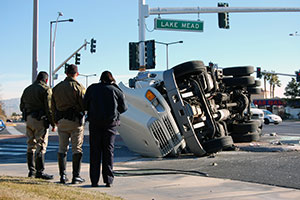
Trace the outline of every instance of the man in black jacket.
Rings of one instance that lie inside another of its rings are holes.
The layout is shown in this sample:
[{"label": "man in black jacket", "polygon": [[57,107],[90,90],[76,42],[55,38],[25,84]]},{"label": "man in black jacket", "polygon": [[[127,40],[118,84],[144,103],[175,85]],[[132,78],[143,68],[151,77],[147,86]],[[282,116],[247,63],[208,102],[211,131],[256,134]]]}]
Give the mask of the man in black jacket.
[{"label": "man in black jacket", "polygon": [[100,83],[94,84],[88,87],[87,91],[84,98],[84,105],[88,116],[90,137],[89,136],[90,148],[90,179],[93,187],[97,187],[100,176],[100,165],[102,159],[102,172],[103,180],[107,187],[110,187],[113,182],[114,177],[113,172],[113,159],[114,143],[117,132],[116,127],[120,122],[119,118],[120,114],[126,111],[125,98],[123,93],[119,87],[115,84],[115,80],[110,71],[104,71],[100,78]]}]

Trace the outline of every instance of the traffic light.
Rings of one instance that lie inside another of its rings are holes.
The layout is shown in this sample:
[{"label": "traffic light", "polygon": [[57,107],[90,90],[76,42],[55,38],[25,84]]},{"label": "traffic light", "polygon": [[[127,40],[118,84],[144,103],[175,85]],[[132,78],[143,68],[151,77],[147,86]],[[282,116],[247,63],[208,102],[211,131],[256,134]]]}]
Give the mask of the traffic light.
[{"label": "traffic light", "polygon": [[155,61],[155,40],[147,40],[149,41],[145,41],[145,52],[146,56],[145,54],[146,60],[146,69],[154,69],[156,64]]},{"label": "traffic light", "polygon": [[80,56],[82,56],[78,53],[76,53],[75,58],[75,63],[76,65],[80,65]]},{"label": "traffic light", "polygon": [[[227,29],[231,28],[229,26],[229,13],[227,12],[223,12],[225,13],[218,13],[218,20],[219,28]],[[218,3],[218,7],[227,7],[230,5],[227,3]]]},{"label": "traffic light", "polygon": [[296,72],[296,81],[299,82],[300,82],[300,71]]},{"label": "traffic light", "polygon": [[65,74],[67,71],[67,69],[70,64],[66,63],[65,64]]},{"label": "traffic light", "polygon": [[257,67],[256,73],[256,77],[259,78],[263,77],[262,76],[261,69],[261,67]]},{"label": "traffic light", "polygon": [[140,65],[139,60],[139,43],[131,42],[129,44],[129,70],[139,70]]},{"label": "traffic light", "polygon": [[91,54],[92,53],[95,53],[96,51],[96,41],[93,37],[91,40],[90,49]]}]

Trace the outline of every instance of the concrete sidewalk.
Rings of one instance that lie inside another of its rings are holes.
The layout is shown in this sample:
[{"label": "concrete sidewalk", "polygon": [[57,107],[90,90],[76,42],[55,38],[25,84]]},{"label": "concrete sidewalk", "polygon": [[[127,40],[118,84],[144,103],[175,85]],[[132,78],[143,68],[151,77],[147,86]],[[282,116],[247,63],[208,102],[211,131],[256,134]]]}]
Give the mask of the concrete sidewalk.
[{"label": "concrete sidewalk", "polygon": [[[76,185],[71,185],[91,190],[96,190],[115,196],[119,196],[125,199],[132,200],[172,200],[176,199],[189,200],[201,199],[222,200],[232,200],[236,199],[241,200],[260,200],[273,199],[277,200],[290,199],[300,199],[300,190],[265,185],[245,182],[199,176],[195,175],[173,174],[160,175],[130,176],[116,176],[113,187],[109,188],[104,187],[101,178],[99,183],[101,187],[95,188],[90,187],[89,174],[89,165],[83,162],[81,176],[87,180],[84,184]],[[26,163],[21,163],[19,164],[0,164],[0,175],[17,176],[26,176],[28,172]],[[53,182],[59,182],[58,167],[56,162],[46,162],[46,172],[55,176]],[[68,161],[67,168],[68,175],[71,179],[72,163]],[[127,170],[123,168],[121,163],[118,163],[114,168],[115,171],[122,170]]]}]

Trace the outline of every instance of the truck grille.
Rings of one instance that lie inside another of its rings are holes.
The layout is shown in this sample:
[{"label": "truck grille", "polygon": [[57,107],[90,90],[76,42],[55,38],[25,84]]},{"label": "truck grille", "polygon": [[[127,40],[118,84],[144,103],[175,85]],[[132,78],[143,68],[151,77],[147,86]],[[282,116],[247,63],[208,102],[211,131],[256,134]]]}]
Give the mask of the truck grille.
[{"label": "truck grille", "polygon": [[176,133],[175,132],[173,127],[168,117],[166,116],[167,117],[163,117],[163,120],[164,124],[169,132],[170,135],[173,143],[175,144],[173,145],[177,145],[180,141]]},{"label": "truck grille", "polygon": [[179,145],[180,140],[176,134],[168,117],[164,117],[162,118],[163,124],[158,120],[156,120],[151,124],[149,128],[152,134],[159,143],[159,147],[161,152],[163,155],[164,156],[168,154],[178,143]]}]

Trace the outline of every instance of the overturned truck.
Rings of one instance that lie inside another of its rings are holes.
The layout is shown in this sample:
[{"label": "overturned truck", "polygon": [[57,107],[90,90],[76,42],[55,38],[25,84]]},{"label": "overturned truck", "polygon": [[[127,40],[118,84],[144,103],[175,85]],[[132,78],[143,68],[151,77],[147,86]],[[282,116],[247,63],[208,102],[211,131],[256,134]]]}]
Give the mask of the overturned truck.
[{"label": "overturned truck", "polygon": [[225,68],[222,70],[218,69],[213,66],[205,66],[202,61],[190,61],[178,65],[168,70],[164,71],[139,72],[137,76],[129,80],[129,87],[125,86],[122,82],[119,85],[125,95],[128,106],[128,110],[121,117],[121,125],[119,129],[120,134],[129,149],[144,156],[153,157],[175,156],[183,152],[190,152],[197,156],[202,156],[220,151],[224,149],[232,147],[234,142],[245,142],[258,140],[260,135],[260,128],[261,124],[257,121],[251,120],[250,103],[251,94],[256,94],[260,93],[260,82],[254,79],[251,75],[254,71],[253,67],[249,66]]}]

